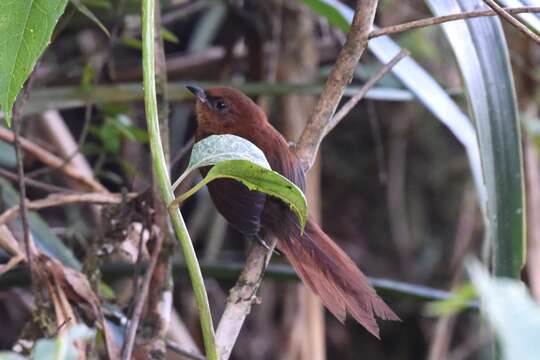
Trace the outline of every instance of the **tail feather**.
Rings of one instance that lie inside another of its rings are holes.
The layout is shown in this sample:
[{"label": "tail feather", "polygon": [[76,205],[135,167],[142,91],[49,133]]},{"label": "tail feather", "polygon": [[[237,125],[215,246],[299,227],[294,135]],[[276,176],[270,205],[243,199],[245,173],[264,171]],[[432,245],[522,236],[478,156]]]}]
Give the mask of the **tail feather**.
[{"label": "tail feather", "polygon": [[348,312],[372,334],[379,339],[379,328],[375,316],[384,320],[399,320],[398,316],[390,309],[378,295],[354,262],[323,232],[317,224],[310,219],[307,223],[304,234],[275,234],[279,236],[278,248],[282,251],[305,284],[320,297],[323,303],[338,320],[343,323]]}]

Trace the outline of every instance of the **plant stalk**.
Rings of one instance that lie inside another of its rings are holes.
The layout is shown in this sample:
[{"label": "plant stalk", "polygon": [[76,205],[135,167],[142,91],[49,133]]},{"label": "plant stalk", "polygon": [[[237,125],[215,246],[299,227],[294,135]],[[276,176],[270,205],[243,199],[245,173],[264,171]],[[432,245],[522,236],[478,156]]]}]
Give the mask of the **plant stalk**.
[{"label": "plant stalk", "polygon": [[[142,9],[143,68],[144,96],[148,132],[153,166],[161,193],[165,204],[170,204],[174,199],[167,165],[162,146],[159,128],[155,81],[154,38],[154,15],[155,7],[154,0],[142,0]],[[179,240],[185,259],[198,307],[206,355],[209,360],[218,360],[217,355],[214,330],[207,296],[202,275],[194,249],[182,215],[178,208],[169,209],[169,214],[176,234]]]}]

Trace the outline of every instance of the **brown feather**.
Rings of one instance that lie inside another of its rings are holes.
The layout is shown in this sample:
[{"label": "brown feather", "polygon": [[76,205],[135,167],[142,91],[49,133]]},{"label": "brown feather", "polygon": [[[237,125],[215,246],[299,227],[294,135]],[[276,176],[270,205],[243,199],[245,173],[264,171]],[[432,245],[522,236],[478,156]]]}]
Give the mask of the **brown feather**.
[{"label": "brown feather", "polygon": [[[376,321],[376,317],[386,320],[399,320],[398,316],[392,311],[376,293],[356,265],[310,217],[307,222],[304,233],[301,234],[298,221],[295,216],[285,204],[276,199],[257,192],[251,191],[242,185],[230,180],[209,183],[211,196],[218,209],[232,225],[250,239],[262,227],[278,237],[277,248],[283,252],[304,283],[314,292],[319,295],[323,303],[338,320],[344,322],[348,313],[375,336],[379,338],[379,329]],[[220,113],[201,101],[197,102],[198,140],[213,134],[234,134],[250,140],[264,152],[272,168],[305,190],[305,175],[296,157],[290,150],[284,138],[273,128],[260,108],[245,95],[233,89],[221,87],[210,89],[205,92],[210,98],[224,101],[228,107],[228,111]]]}]

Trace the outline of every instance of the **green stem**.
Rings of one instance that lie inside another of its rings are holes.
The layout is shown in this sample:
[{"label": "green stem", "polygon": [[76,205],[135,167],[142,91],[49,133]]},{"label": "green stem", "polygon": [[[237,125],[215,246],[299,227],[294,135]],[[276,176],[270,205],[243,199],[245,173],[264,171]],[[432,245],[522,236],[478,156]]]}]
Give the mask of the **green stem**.
[{"label": "green stem", "polygon": [[183,202],[194,194],[208,183],[209,182],[204,180],[194,185],[191,189],[177,197],[169,206],[169,209],[173,210],[174,209],[178,207]]},{"label": "green stem", "polygon": [[[169,204],[175,199],[172,189],[166,161],[163,151],[159,128],[156,93],[154,53],[154,0],[143,0],[142,5],[143,65],[144,95],[148,131],[152,160],[158,183],[165,204]],[[179,209],[169,209],[172,224],[181,246],[185,259],[198,307],[206,355],[209,360],[218,360],[213,324],[207,296],[202,275],[194,249],[184,221]]]}]

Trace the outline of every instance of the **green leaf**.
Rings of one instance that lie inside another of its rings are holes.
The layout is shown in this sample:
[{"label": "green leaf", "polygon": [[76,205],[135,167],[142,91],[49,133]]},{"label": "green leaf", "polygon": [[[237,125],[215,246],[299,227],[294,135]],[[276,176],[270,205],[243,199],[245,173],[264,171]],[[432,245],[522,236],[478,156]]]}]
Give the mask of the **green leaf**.
[{"label": "green leaf", "polygon": [[349,22],[343,15],[343,13],[348,7],[342,3],[336,0],[301,0],[315,12],[325,17],[331,25],[335,26],[344,31],[349,31]]},{"label": "green leaf", "polygon": [[529,360],[538,359],[538,339],[540,339],[540,309],[538,305],[531,297],[524,283],[520,281],[506,278],[492,278],[480,263],[474,259],[467,262],[467,268],[471,279],[480,297],[484,315],[496,332],[504,359],[509,360]]},{"label": "green leaf", "polygon": [[177,36],[172,32],[164,27],[162,27],[161,30],[161,35],[164,41],[167,41],[171,43],[178,44],[179,42],[179,40]]},{"label": "green leaf", "polygon": [[[508,46],[501,27],[500,21],[496,16],[445,23],[443,28],[455,54],[464,80],[469,106],[477,128],[482,165],[487,193],[486,204],[487,238],[492,254],[493,270],[497,276],[518,277],[525,260],[524,204],[523,171],[521,148],[521,138],[514,84],[508,53]],[[481,0],[427,0],[435,15],[446,15],[452,13],[475,10],[481,7],[487,8]]]},{"label": "green leaf", "polygon": [[35,65],[37,61],[49,43],[55,26],[59,18],[63,14],[68,0],[12,0],[0,2],[0,108],[4,111],[6,122],[10,127],[12,112],[12,107],[19,92]]},{"label": "green leaf", "polygon": [[440,316],[453,314],[458,313],[470,307],[471,303],[477,296],[476,292],[472,284],[468,283],[463,285],[458,289],[454,292],[452,297],[447,299],[431,302],[427,307],[427,313],[432,316]]},{"label": "green leaf", "polygon": [[228,134],[223,135],[212,135],[194,144],[188,166],[184,172],[172,186],[173,190],[177,188],[180,183],[195,169],[202,167],[213,165],[221,161],[230,160],[248,160],[266,169],[270,169],[270,166],[263,152],[259,148],[249,141],[239,136]]},{"label": "green leaf", "polygon": [[307,201],[302,191],[292,182],[280,174],[247,160],[228,160],[216,164],[208,173],[203,182],[207,183],[215,179],[222,178],[230,178],[241,182],[251,190],[263,192],[271,196],[276,197],[286,203],[297,216],[303,231],[307,218]]},{"label": "green leaf", "polygon": [[205,185],[216,179],[225,178],[237,180],[246,186],[250,190],[262,192],[279,199],[288,205],[298,218],[302,233],[307,219],[307,202],[305,197],[301,190],[292,182],[280,174],[265,167],[259,165],[249,160],[226,160],[219,162],[213,166],[203,180],[187,192],[178,197],[170,206],[175,206],[185,200]]},{"label": "green leaf", "polygon": [[85,4],[80,0],[70,0],[71,2],[77,9],[80,12],[93,22],[110,38],[110,34],[108,30],[105,26]]},{"label": "green leaf", "polygon": [[125,139],[136,142],[142,143],[146,143],[148,140],[147,133],[143,130],[134,125],[131,120],[127,115],[123,114],[119,114],[114,117],[107,119],[118,131]]}]

